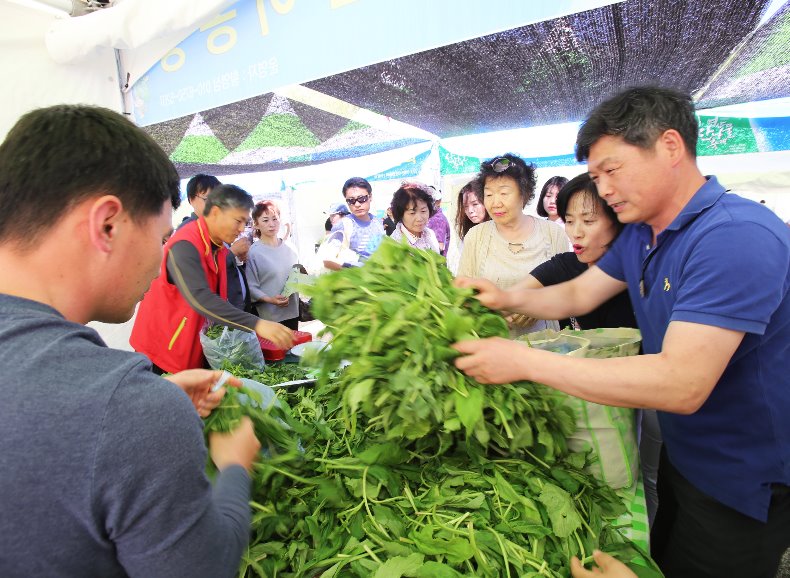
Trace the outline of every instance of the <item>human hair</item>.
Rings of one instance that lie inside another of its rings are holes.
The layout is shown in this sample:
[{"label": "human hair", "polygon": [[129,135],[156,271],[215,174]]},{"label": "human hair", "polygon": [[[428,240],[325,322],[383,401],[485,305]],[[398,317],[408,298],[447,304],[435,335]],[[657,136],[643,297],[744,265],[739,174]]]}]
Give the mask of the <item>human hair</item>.
[{"label": "human hair", "polygon": [[191,201],[200,194],[206,191],[210,192],[215,187],[221,184],[217,177],[211,175],[201,174],[197,174],[188,181],[186,189],[188,202]]},{"label": "human hair", "polygon": [[680,134],[691,157],[695,159],[698,136],[698,122],[695,116],[693,102],[690,95],[670,89],[650,86],[629,89],[597,105],[579,129],[576,142],[576,158],[581,163],[589,157],[590,147],[602,137],[607,135],[621,137],[627,143],[645,149],[652,148],[659,136],[669,129],[674,129]]},{"label": "human hair", "polygon": [[342,188],[342,193],[345,199],[347,189],[355,187],[365,189],[369,194],[372,193],[372,188],[370,184],[366,179],[359,177],[353,177],[346,180]]},{"label": "human hair", "polygon": [[[458,194],[455,223],[458,236],[462,240],[471,227],[475,225],[466,215],[464,198],[467,193],[473,194],[477,199],[481,205],[484,204],[484,200],[483,187],[482,183],[479,179],[475,178],[462,187]],[[491,219],[486,211],[483,222]]]},{"label": "human hair", "polygon": [[[529,164],[519,157],[511,153],[507,153],[485,161],[480,164],[480,171],[477,176],[485,189],[486,180],[490,178],[499,178],[503,176],[508,176],[515,179],[519,189],[522,200],[522,207],[524,207],[535,197],[534,193],[536,182],[535,165],[530,163]],[[507,168],[497,171],[494,167],[498,161],[502,161],[506,159]]]},{"label": "human hair", "polygon": [[429,210],[429,217],[435,214],[434,202],[427,186],[421,183],[413,182],[404,182],[398,190],[393,195],[391,206],[393,216],[393,220],[397,223],[402,221],[405,212],[412,203],[416,209],[417,202],[421,200],[426,203]]},{"label": "human hair", "polygon": [[327,218],[324,225],[325,233],[330,233],[333,227],[333,226],[330,218]]},{"label": "human hair", "polygon": [[251,195],[236,185],[222,184],[215,187],[210,191],[205,203],[204,216],[208,216],[212,207],[217,207],[221,210],[236,209],[245,209],[249,211],[253,208],[254,203]]},{"label": "human hair", "polygon": [[256,221],[265,213],[273,213],[279,217],[280,213],[279,209],[275,202],[270,200],[266,200],[257,202],[252,210],[251,217],[253,222],[254,234],[256,238],[261,238],[260,230],[255,225]]},{"label": "human hair", "polygon": [[546,181],[541,190],[538,200],[536,210],[537,214],[542,217],[546,218],[550,217],[544,206],[544,199],[546,195],[551,188],[555,187],[559,190],[568,182],[567,178],[560,176],[554,176]]},{"label": "human hair", "polygon": [[597,186],[588,173],[582,173],[569,181],[562,187],[558,193],[556,201],[558,213],[563,220],[566,220],[566,213],[572,197],[577,194],[582,194],[584,198],[591,201],[596,208],[596,212],[603,215],[608,219],[613,222],[616,232],[615,238],[622,230],[624,226],[618,219],[616,214],[613,210],[598,194]]},{"label": "human hair", "polygon": [[83,105],[58,105],[28,112],[17,121],[0,147],[0,241],[21,245],[41,236],[78,204],[90,198],[109,194],[117,197],[133,221],[139,223],[160,213],[168,199],[174,209],[180,205],[179,176],[174,166],[153,138],[120,114],[106,108]]}]

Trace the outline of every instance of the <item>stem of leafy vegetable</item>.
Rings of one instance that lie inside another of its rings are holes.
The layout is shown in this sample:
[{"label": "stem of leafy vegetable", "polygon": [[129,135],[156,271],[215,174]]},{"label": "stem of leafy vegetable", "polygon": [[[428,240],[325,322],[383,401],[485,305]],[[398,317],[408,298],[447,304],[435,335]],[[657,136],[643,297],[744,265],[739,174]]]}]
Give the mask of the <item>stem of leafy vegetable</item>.
[{"label": "stem of leafy vegetable", "polygon": [[467,524],[469,541],[473,551],[473,556],[478,562],[484,566],[488,566],[488,562],[486,558],[484,553],[479,549],[476,543],[473,522],[470,520]]},{"label": "stem of leafy vegetable", "polygon": [[498,532],[492,530],[492,534],[493,533],[500,547],[502,553],[504,566],[507,578],[509,578],[510,574],[509,563],[506,550],[501,538]]},{"label": "stem of leafy vegetable", "polygon": [[382,562],[378,557],[370,548],[367,544],[363,542],[362,546],[372,559],[376,561],[377,563],[382,564]]},{"label": "stem of leafy vegetable", "polygon": [[391,538],[384,528],[377,522],[370,509],[367,497],[366,486],[367,475],[369,468],[365,467],[363,471],[362,480],[362,495],[364,503],[368,516],[372,523],[383,535],[389,539]]},{"label": "stem of leafy vegetable", "polygon": [[578,556],[582,559],[586,558],[585,550],[582,542],[579,536],[578,531],[574,531],[573,534],[579,547],[580,551],[580,556]]},{"label": "stem of leafy vegetable", "polygon": [[548,470],[551,470],[551,466],[550,466],[546,463],[538,458],[526,448],[523,448],[523,451],[527,454],[534,460]]}]

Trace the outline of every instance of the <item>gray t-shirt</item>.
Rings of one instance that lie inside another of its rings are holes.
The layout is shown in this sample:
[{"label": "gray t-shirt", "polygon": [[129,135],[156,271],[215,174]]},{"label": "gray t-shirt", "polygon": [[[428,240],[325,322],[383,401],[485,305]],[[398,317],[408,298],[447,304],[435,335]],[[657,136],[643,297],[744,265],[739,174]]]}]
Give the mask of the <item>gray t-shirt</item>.
[{"label": "gray t-shirt", "polygon": [[256,305],[259,316],[263,319],[277,322],[298,317],[298,293],[291,294],[287,307],[281,307],[258,300],[264,297],[270,297],[282,294],[286,282],[294,264],[298,263],[298,257],[294,248],[288,243],[282,242],[277,246],[266,245],[261,241],[256,241],[250,248],[247,259],[246,274],[252,302]]},{"label": "gray t-shirt", "polygon": [[79,577],[235,577],[241,554],[249,540],[249,476],[241,466],[231,466],[220,474],[212,487],[204,472],[207,457],[201,422],[187,395],[178,387],[150,372],[150,362],[142,355],[108,348],[93,329],[65,320],[55,309],[37,302],[0,294],[0,488],[0,576],[7,578],[38,576]]}]

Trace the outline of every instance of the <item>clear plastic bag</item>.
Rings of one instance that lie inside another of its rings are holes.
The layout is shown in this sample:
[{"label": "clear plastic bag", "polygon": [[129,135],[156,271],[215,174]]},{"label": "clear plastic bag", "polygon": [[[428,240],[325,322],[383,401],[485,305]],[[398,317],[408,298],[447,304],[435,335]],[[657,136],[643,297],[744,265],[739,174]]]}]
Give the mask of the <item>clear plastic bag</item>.
[{"label": "clear plastic bag", "polygon": [[204,354],[210,366],[214,369],[221,369],[222,363],[227,360],[231,364],[240,365],[247,369],[263,370],[265,363],[260,343],[256,333],[243,331],[226,327],[220,327],[206,323],[200,333],[200,340]]},{"label": "clear plastic bag", "polygon": [[322,261],[329,261],[341,266],[345,264],[350,264],[354,265],[359,263],[359,255],[348,247],[348,241],[343,230],[339,230],[330,234],[322,243],[319,247],[317,253],[318,258]]}]

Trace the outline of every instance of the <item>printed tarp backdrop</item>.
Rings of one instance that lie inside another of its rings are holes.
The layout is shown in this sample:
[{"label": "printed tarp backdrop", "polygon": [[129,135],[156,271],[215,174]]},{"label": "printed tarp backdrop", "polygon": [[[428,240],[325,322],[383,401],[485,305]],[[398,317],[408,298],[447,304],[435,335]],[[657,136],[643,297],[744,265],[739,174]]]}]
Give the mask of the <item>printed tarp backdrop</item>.
[{"label": "printed tarp backdrop", "polygon": [[[375,209],[381,214],[400,178],[418,177],[450,189],[444,205],[452,213],[454,192],[464,179],[451,177],[476,172],[481,158],[510,150],[528,158],[538,166],[543,180],[558,166],[560,174],[581,172],[573,157],[573,137],[578,122],[599,100],[629,85],[655,81],[693,92],[701,108],[787,96],[789,48],[780,40],[788,35],[790,15],[787,4],[766,2],[631,1],[602,4],[565,16],[531,23],[403,56],[146,126],[168,152],[184,177],[203,171],[238,182],[240,173],[281,171],[277,177],[287,182],[322,181],[318,191],[294,186],[300,220],[315,207],[339,200],[338,189],[345,177],[356,173],[382,182],[385,174],[399,177],[376,184]],[[261,11],[260,4],[238,3],[194,34],[141,81],[143,98],[135,98],[135,108],[145,123],[170,111],[181,111],[247,94],[279,75],[296,74],[288,63],[301,44],[281,55],[252,23],[265,14],[272,35],[299,18],[315,19],[295,2],[283,13]],[[701,117],[700,155],[726,155],[788,150],[787,118]],[[550,125],[537,139],[527,129],[516,135],[501,134],[498,150],[463,155],[464,141],[475,143],[484,132]],[[331,162],[371,155],[392,150],[393,166],[380,172],[376,166],[343,174]],[[368,48],[367,31],[350,11],[356,2],[328,16],[344,17],[357,46]],[[477,16],[472,2],[470,11],[445,12],[440,43],[458,20]],[[307,234],[298,235],[300,250],[309,250],[320,231],[320,223],[314,218]],[[420,153],[422,162],[413,162],[411,147],[399,158],[400,147],[422,142],[433,154]],[[185,70],[198,54],[207,70],[195,78],[195,69]],[[433,30],[428,13],[419,20],[419,30]],[[211,47],[223,34],[227,39],[220,53]],[[266,197],[266,178],[261,176],[257,188]],[[744,165],[753,169],[763,163],[746,159]],[[309,165],[313,170],[289,172]],[[738,165],[725,164],[730,173]],[[790,175],[778,181],[790,184]]]}]

